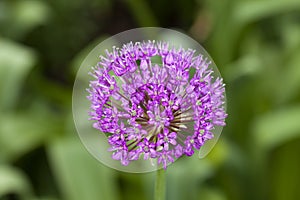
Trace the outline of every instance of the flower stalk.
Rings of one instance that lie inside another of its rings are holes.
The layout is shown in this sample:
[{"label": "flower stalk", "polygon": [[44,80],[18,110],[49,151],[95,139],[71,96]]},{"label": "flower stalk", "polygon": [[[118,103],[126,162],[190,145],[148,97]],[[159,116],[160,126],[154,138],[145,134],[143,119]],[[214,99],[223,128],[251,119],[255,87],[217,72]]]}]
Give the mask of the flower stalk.
[{"label": "flower stalk", "polygon": [[165,200],[166,192],[166,181],[165,170],[161,169],[157,170],[155,186],[154,196],[154,200]]}]

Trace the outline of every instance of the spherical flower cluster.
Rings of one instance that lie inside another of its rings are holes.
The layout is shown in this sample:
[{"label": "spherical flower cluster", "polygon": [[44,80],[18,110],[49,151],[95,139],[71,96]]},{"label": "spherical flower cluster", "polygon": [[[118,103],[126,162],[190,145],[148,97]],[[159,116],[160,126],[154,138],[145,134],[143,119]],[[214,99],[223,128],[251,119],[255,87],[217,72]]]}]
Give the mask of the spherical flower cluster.
[{"label": "spherical flower cluster", "polygon": [[157,159],[157,163],[165,168],[176,159],[184,155],[191,156],[208,140],[213,138],[213,129],[217,126],[224,126],[226,115],[224,105],[224,85],[221,78],[213,78],[213,70],[208,66],[212,63],[201,55],[194,55],[196,50],[171,47],[168,43],[164,42],[149,41],[124,44],[122,48],[113,47],[112,52],[106,51],[106,56],[100,56],[101,61],[92,70],[91,74],[94,78],[90,83],[88,90],[89,94],[88,98],[91,103],[90,119],[95,121],[93,126],[107,135],[113,159],[120,160],[122,165],[127,165],[132,161],[140,159]]}]

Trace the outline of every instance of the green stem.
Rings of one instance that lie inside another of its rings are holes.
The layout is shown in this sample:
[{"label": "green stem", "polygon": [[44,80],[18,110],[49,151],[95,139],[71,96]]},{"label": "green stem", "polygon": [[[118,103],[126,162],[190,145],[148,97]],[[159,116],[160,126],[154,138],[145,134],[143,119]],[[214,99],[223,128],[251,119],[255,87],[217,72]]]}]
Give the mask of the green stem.
[{"label": "green stem", "polygon": [[164,169],[161,169],[157,170],[157,172],[155,186],[154,200],[165,200],[165,190],[166,186],[165,171]]}]

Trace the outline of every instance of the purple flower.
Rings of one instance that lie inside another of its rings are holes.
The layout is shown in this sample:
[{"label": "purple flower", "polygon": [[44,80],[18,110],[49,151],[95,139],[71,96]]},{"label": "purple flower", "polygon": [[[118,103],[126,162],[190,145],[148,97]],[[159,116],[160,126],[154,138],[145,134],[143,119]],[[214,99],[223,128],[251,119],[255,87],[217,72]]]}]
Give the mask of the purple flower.
[{"label": "purple flower", "polygon": [[[91,103],[90,119],[96,122],[93,127],[108,135],[109,151],[112,151],[112,158],[120,161],[123,165],[127,165],[131,162],[142,158],[146,159],[156,159],[158,165],[162,165],[166,169],[167,165],[184,155],[191,156],[204,145],[206,141],[213,138],[213,130],[217,126],[225,126],[226,115],[224,105],[224,98],[225,88],[221,78],[214,79],[212,70],[209,66],[211,62],[200,55],[194,55],[195,51],[190,49],[186,50],[173,48],[168,43],[162,42],[149,41],[125,44],[121,49],[114,47],[112,52],[106,51],[106,56],[100,56],[100,61],[90,74],[95,78],[90,83],[88,90],[89,94],[88,98]],[[159,59],[158,63],[154,63],[153,58]],[[195,71],[194,75],[190,71]]]},{"label": "purple flower", "polygon": [[169,144],[172,144],[173,146],[177,144],[176,139],[177,135],[176,132],[173,132],[169,133],[169,129],[168,128],[164,128],[164,129],[163,133],[159,133],[157,136],[158,138],[157,145],[162,146],[163,146],[165,151],[168,151],[169,149]]}]

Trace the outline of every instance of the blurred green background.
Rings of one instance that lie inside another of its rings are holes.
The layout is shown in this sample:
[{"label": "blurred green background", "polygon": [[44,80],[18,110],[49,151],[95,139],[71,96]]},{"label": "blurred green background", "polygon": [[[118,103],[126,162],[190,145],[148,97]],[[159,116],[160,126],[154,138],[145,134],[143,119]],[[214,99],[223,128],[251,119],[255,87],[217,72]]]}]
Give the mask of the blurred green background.
[{"label": "blurred green background", "polygon": [[184,31],[201,43],[214,59],[226,83],[229,117],[220,139],[212,152],[205,159],[200,160],[196,157],[180,159],[167,169],[167,195],[169,200],[240,200],[265,199],[278,200],[300,200],[300,21],[300,0],[294,0],[207,0],[203,1],[199,0],[112,0],[0,0],[0,171],[0,200],[148,200],[152,199],[155,173],[131,174],[116,171],[101,164],[88,153],[80,142],[73,124],[71,105],[72,88],[76,73],[83,59],[91,49],[104,39],[119,32],[133,28],[147,26],[159,26]]}]

